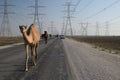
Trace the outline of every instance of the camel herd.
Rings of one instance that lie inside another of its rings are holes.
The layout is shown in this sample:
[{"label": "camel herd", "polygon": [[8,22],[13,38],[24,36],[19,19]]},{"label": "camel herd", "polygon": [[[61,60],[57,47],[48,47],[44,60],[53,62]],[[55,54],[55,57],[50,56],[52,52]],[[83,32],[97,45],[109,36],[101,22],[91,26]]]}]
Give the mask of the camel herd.
[{"label": "camel herd", "polygon": [[[23,36],[25,46],[26,54],[26,58],[25,67],[25,71],[28,71],[28,60],[29,58],[28,47],[32,48],[31,49],[32,63],[33,61],[34,67],[36,65],[37,53],[37,48],[39,44],[39,42],[41,38],[40,39],[40,34],[37,30],[34,24],[31,24],[29,28],[27,30],[27,26],[24,25],[20,26],[19,27],[19,28]],[[45,43],[47,43],[48,35],[47,31],[44,32],[45,39]]]}]

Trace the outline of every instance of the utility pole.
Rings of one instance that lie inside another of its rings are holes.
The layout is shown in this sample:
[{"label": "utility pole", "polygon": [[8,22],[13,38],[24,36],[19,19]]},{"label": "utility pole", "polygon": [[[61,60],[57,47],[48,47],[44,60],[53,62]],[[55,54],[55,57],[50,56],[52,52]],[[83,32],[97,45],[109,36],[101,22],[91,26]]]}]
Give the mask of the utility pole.
[{"label": "utility pole", "polygon": [[96,36],[99,36],[99,24],[100,23],[96,22]]},{"label": "utility pole", "polygon": [[8,4],[8,0],[2,0],[5,2],[3,3],[5,4],[1,5],[0,6],[3,6],[3,10],[4,8],[3,12],[0,13],[1,14],[3,14],[3,18],[0,29],[0,36],[11,36],[12,34],[10,23],[9,18],[9,14],[14,14],[14,12],[10,12],[8,11],[8,7],[13,6],[15,5],[12,5]]},{"label": "utility pole", "polygon": [[70,3],[72,2],[66,2],[65,7],[66,5],[67,9],[66,14],[67,12],[66,18],[66,22],[64,35],[67,35],[68,32],[67,32],[70,28],[70,35],[73,36],[73,31],[71,21],[71,14],[72,10],[71,12],[71,6],[74,6]]},{"label": "utility pole", "polygon": [[109,22],[106,22],[105,32],[105,36],[109,36]]},{"label": "utility pole", "polygon": [[87,22],[88,23],[80,23],[81,27],[81,35],[83,36],[87,36],[87,32],[88,24],[91,24]]},{"label": "utility pole", "polygon": [[42,34],[42,26],[40,25],[39,16],[40,15],[45,15],[43,14],[39,14],[39,9],[38,11],[39,7],[45,7],[43,6],[39,6],[38,4],[38,0],[35,0],[35,5],[33,6],[28,6],[34,8],[35,9],[34,14],[30,14],[33,15],[34,15],[34,24],[37,25],[38,25],[40,33]]}]

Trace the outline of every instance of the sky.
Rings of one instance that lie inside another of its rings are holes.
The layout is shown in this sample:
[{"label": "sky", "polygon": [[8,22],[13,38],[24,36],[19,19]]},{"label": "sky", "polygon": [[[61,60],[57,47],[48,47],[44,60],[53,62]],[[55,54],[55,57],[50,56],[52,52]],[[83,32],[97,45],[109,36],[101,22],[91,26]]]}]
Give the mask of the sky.
[{"label": "sky", "polygon": [[[71,18],[71,23],[74,35],[82,35],[81,23],[86,23],[82,26],[85,27],[87,22],[88,23],[89,23],[86,29],[87,33],[87,35],[97,35],[98,31],[99,33],[99,35],[113,35],[111,36],[118,35],[116,36],[120,35],[120,0],[38,0],[39,2],[37,3],[41,6],[46,6],[44,7],[39,7],[39,13],[42,14],[46,14],[44,15],[39,15],[40,24],[41,22],[42,24],[42,32],[41,32],[42,34],[44,30],[47,30],[50,34],[51,32],[51,28],[50,30],[51,25],[51,21],[53,24],[54,30],[54,33],[57,33],[61,34],[62,26],[63,28],[63,23],[66,23],[66,17],[65,17],[67,14],[66,9],[67,11],[67,6],[65,6],[66,2],[71,2],[72,6],[70,7],[71,11],[75,11],[73,12],[71,12],[71,16],[73,16],[73,18]],[[8,8],[8,12],[15,12],[15,14],[8,14],[10,23],[11,30],[14,35],[21,35],[19,28],[19,25],[26,25],[28,26],[34,22],[34,15],[30,15],[30,14],[34,14],[34,8],[33,8],[29,6],[34,6],[35,0],[8,0],[8,4],[12,4],[16,6],[9,6]],[[3,14],[0,14],[0,26],[1,24],[3,19]],[[3,6],[0,6],[0,13],[3,12]],[[3,5],[4,0],[0,0],[0,5]],[[108,33],[106,33],[106,26],[108,26]],[[67,32],[69,32],[69,25],[68,28]],[[97,28],[98,29],[96,33],[96,26]],[[0,27],[1,30],[1,25]]]}]

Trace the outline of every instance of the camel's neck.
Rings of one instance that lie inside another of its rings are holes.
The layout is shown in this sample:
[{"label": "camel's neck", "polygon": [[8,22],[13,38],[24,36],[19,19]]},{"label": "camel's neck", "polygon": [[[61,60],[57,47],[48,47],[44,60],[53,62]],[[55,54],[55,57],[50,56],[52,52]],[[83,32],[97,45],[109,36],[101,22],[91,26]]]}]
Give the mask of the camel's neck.
[{"label": "camel's neck", "polygon": [[24,33],[23,31],[23,36],[26,42],[27,40],[28,43],[32,43],[33,42],[32,39],[32,34],[30,32],[29,36],[26,31]]}]

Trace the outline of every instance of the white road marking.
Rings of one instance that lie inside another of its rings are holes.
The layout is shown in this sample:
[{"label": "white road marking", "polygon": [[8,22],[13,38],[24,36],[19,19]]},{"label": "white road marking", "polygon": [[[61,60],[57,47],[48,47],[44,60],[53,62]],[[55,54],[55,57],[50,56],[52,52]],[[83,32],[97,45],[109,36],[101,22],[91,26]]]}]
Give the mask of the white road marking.
[{"label": "white road marking", "polygon": [[7,45],[3,46],[0,46],[0,49],[6,49],[4,48],[14,47],[14,46],[23,44],[25,43],[16,43],[14,44]]}]

